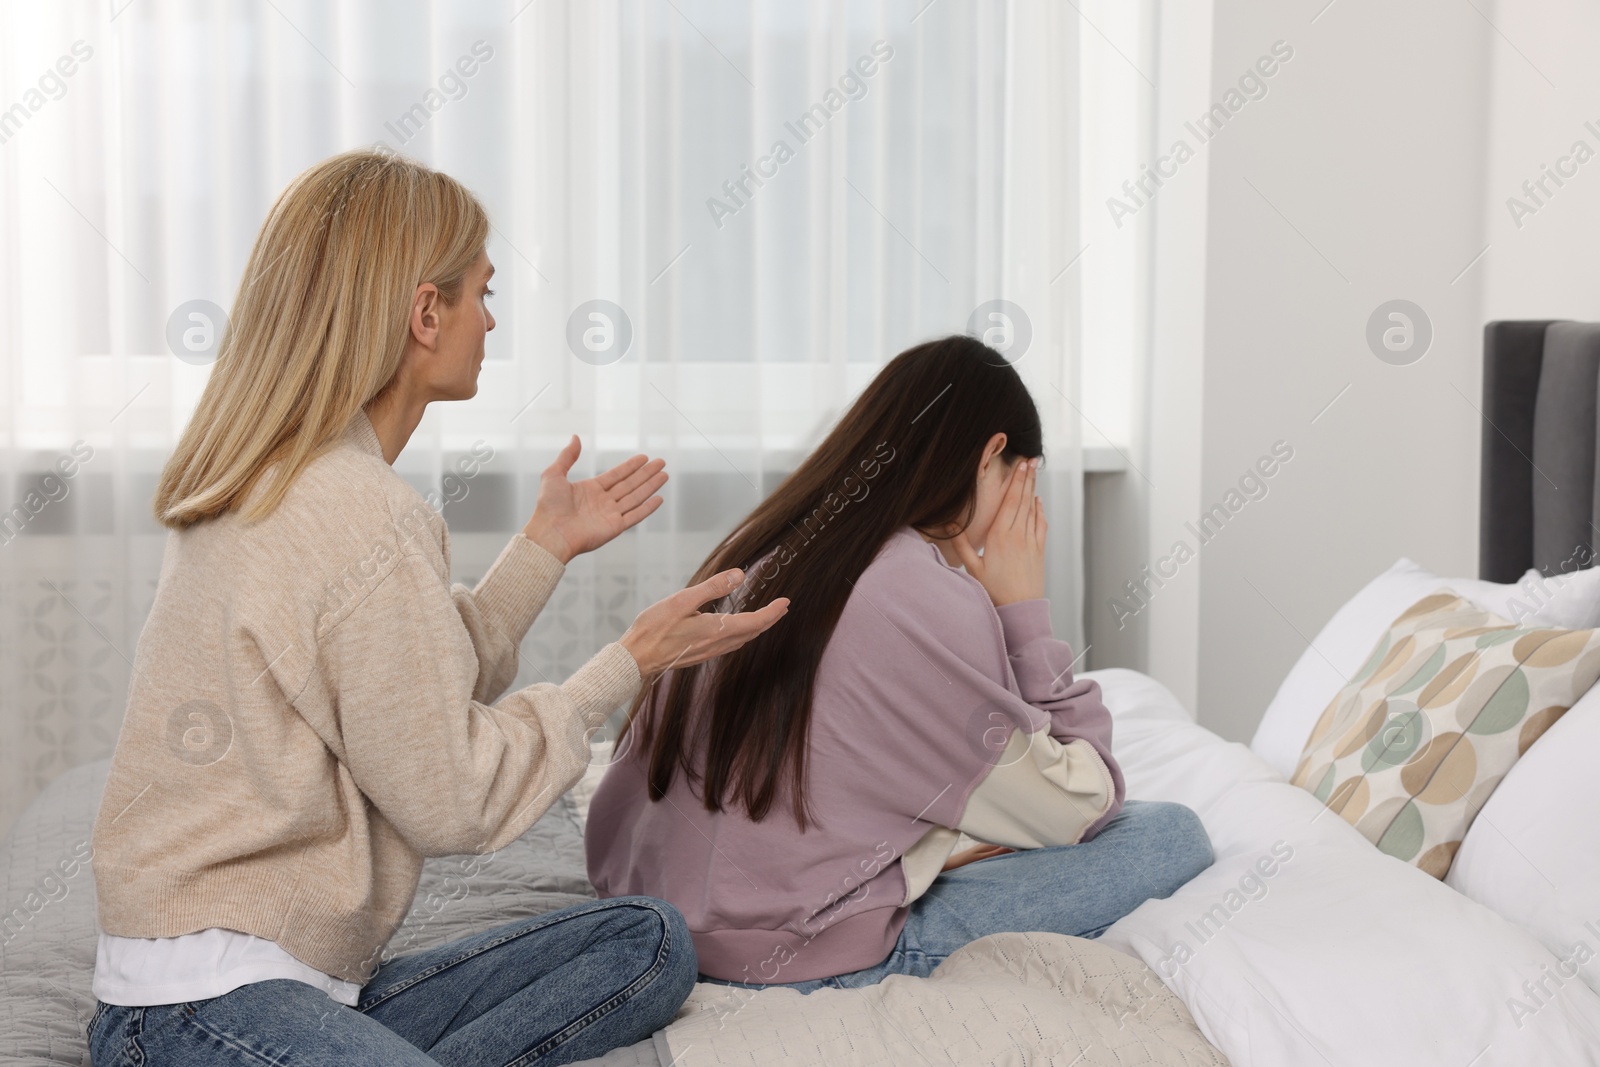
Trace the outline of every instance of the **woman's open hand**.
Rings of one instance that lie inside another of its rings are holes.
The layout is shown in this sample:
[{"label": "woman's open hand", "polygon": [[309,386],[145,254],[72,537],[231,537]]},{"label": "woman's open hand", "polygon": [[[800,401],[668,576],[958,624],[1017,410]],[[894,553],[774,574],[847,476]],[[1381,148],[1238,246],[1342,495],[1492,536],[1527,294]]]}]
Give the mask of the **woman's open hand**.
[{"label": "woman's open hand", "polygon": [[642,678],[647,681],[670,667],[691,665],[731,652],[774,625],[787,611],[790,600],[781,596],[757,611],[726,614],[699,612],[701,605],[724,598],[744,580],[743,572],[735,567],[663,599],[642,612],[619,640],[635,658]]},{"label": "woman's open hand", "polygon": [[636,455],[595,477],[572,483],[566,477],[581,452],[581,442],[575,434],[553,463],[542,472],[535,511],[522,533],[565,563],[578,554],[598,548],[648,516],[662,504],[662,497],[652,495],[667,481],[663,459]]},{"label": "woman's open hand", "polygon": [[1035,492],[1038,459],[1019,461],[1013,469],[997,513],[984,541],[984,553],[980,556],[962,532],[953,539],[954,547],[966,570],[982,584],[996,606],[1042,597],[1044,593],[1044,559],[1047,529],[1042,502]]}]

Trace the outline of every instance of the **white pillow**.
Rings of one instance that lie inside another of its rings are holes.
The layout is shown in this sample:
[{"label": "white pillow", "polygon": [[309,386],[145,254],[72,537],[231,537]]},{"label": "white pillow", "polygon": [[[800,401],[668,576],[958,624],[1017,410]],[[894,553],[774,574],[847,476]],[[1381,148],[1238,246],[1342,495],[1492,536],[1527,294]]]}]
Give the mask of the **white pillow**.
[{"label": "white pillow", "polygon": [[[1546,576],[1531,567],[1516,584],[1522,593],[1521,599],[1513,601],[1513,607],[1524,604],[1530,609],[1532,618],[1541,623],[1568,629],[1585,629],[1600,626],[1600,566]],[[1514,621],[1522,621],[1512,610],[1505,616]]]},{"label": "white pillow", "polygon": [[1474,820],[1445,879],[1446,884],[1526,928],[1559,958],[1571,957],[1576,944],[1583,941],[1593,955],[1578,973],[1600,993],[1600,817],[1600,778],[1594,765],[1600,757],[1600,686],[1596,686],[1574,704],[1511,768]]},{"label": "white pillow", "polygon": [[[1305,790],[1288,784],[1256,754],[1189,722],[1119,717],[1112,744],[1132,798],[1185,803],[1203,820],[1216,862],[1165,899],[1151,898],[1103,932],[1101,942],[1140,957],[1187,1005],[1205,1034],[1236,1067],[1560,1067],[1600,1064],[1600,995],[1572,976],[1572,943],[1556,954],[1525,927],[1378,849]],[[1116,685],[1102,683],[1108,705],[1123,698]],[[1588,952],[1600,948],[1600,938],[1589,934]]]},{"label": "white pillow", "polygon": [[1448,587],[1485,609],[1511,620],[1575,629],[1600,626],[1600,567],[1545,578],[1532,568],[1515,584],[1500,584],[1465,578],[1442,578],[1404,557],[1370,582],[1336,612],[1288,673],[1262,719],[1249,747],[1288,778],[1293,774],[1314,724],[1331,699],[1361,667],[1381,635],[1399,614],[1422,597]]}]

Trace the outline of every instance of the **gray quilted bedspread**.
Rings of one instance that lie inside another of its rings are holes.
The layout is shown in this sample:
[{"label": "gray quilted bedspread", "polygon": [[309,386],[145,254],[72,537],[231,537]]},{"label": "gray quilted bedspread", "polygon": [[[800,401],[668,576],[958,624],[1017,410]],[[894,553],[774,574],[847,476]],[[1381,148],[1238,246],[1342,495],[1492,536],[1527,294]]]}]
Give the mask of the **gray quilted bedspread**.
[{"label": "gray quilted bedspread", "polygon": [[[0,850],[0,1065],[89,1065],[84,1029],[96,1006],[90,988],[96,947],[93,874],[84,859],[90,855],[89,836],[106,778],[108,760],[76,768],[54,781],[23,814]],[[389,954],[403,955],[517,919],[592,899],[596,895],[586,879],[581,830],[570,802],[565,797],[521,838],[486,861],[481,857],[450,857],[428,861],[410,914],[389,945]],[[649,1041],[604,1058],[605,1067],[658,1067],[659,1061]]]},{"label": "gray quilted bedspread", "polygon": [[[776,1063],[823,1067],[931,1062],[1000,1065],[1036,1063],[1090,1067],[1226,1067],[1227,1060],[1203,1037],[1185,1006],[1138,960],[1093,941],[1050,934],[998,934],[977,940],[952,956],[928,979],[893,977],[870,989],[799,994],[783,988],[740,994],[723,985],[699,984],[672,1024],[649,1040],[585,1063],[590,1067],[762,1067]],[[96,1005],[90,990],[96,943],[89,836],[109,765],[100,761],[59,777],[23,814],[0,850],[0,1067],[89,1064],[84,1028]],[[407,954],[521,918],[594,898],[586,878],[577,802],[570,793],[514,843],[491,857],[451,857],[427,861],[412,910],[387,949],[391,955]]]}]

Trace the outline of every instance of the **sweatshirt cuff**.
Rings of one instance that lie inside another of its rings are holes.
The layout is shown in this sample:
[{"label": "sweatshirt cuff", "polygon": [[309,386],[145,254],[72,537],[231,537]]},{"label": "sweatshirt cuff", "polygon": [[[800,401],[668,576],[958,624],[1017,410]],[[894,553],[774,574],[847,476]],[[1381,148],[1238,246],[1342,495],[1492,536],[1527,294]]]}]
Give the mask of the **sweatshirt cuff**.
[{"label": "sweatshirt cuff", "polygon": [[520,533],[514,535],[473,590],[473,599],[483,617],[514,644],[519,644],[548,600],[565,571],[565,566],[549,552]]},{"label": "sweatshirt cuff", "polygon": [[1000,606],[995,609],[1001,621],[1004,641],[1009,655],[1017,654],[1034,641],[1042,637],[1054,637],[1049,611],[1049,600],[1045,598],[1036,598]]},{"label": "sweatshirt cuff", "polygon": [[604,647],[562,685],[588,727],[598,726],[621,706],[631,701],[642,685],[642,678],[633,655],[617,641]]}]

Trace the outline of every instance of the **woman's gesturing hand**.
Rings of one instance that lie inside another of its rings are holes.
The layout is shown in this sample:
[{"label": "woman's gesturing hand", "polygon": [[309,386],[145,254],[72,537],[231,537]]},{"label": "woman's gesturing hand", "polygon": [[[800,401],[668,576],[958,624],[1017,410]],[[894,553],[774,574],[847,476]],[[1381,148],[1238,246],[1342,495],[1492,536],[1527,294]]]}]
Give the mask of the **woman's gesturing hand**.
[{"label": "woman's gesturing hand", "polygon": [[670,667],[691,665],[731,652],[774,625],[787,611],[790,600],[781,596],[757,611],[729,614],[703,613],[698,610],[704,604],[724,598],[744,580],[743,572],[735,567],[679,592],[643,610],[619,641],[635,657],[641,676],[647,681]]},{"label": "woman's gesturing hand", "polygon": [[1035,492],[1038,459],[1019,461],[1013,469],[996,516],[985,538],[983,556],[979,555],[963,533],[953,539],[955,548],[966,570],[982,584],[996,606],[1042,597],[1044,593],[1044,559],[1047,529],[1042,502]]},{"label": "woman's gesturing hand", "polygon": [[578,554],[598,548],[651,514],[662,504],[662,498],[653,495],[667,480],[663,459],[637,455],[594,477],[573,483],[566,477],[581,452],[581,442],[575,434],[553,463],[542,472],[535,512],[522,533],[565,563]]}]

